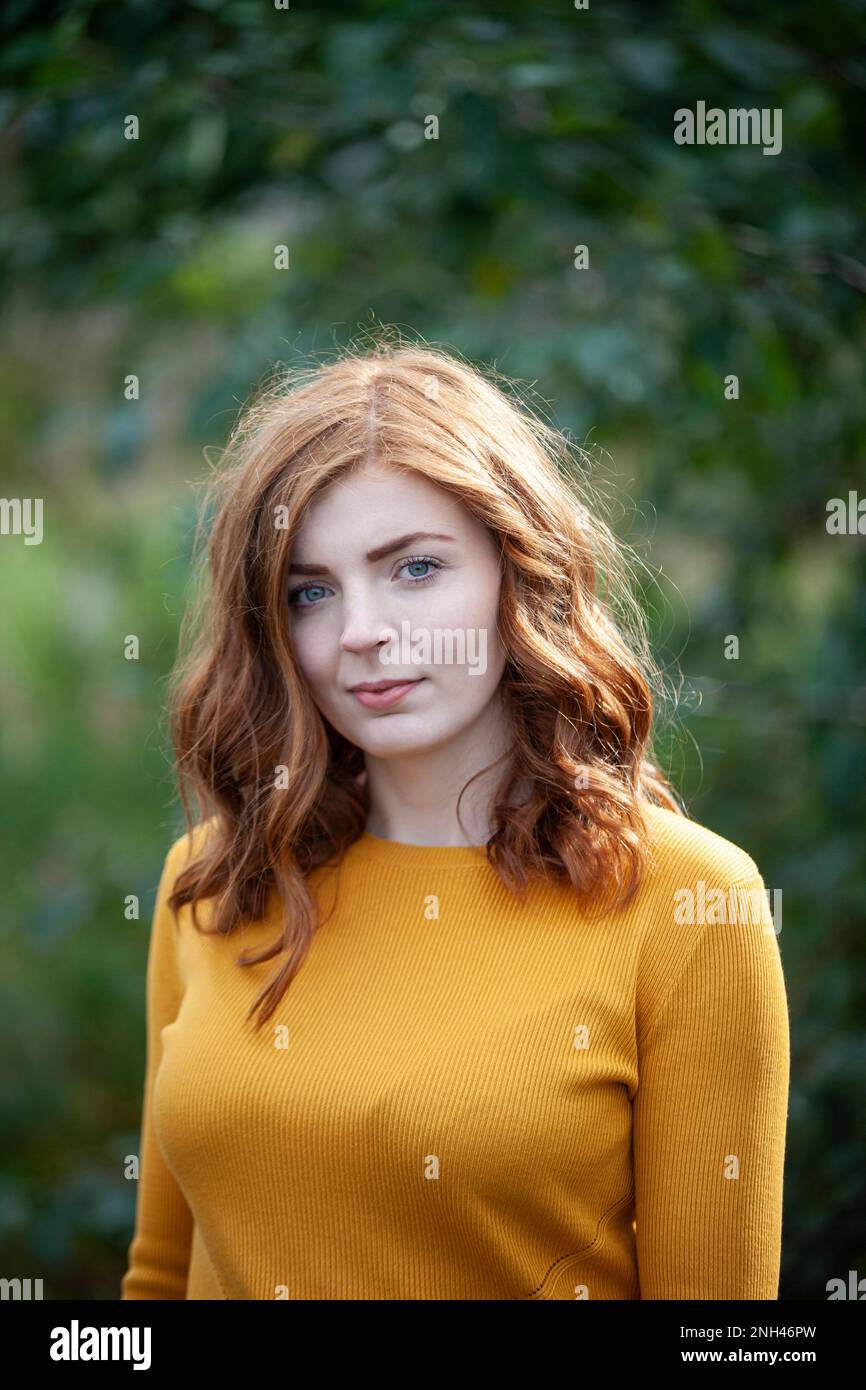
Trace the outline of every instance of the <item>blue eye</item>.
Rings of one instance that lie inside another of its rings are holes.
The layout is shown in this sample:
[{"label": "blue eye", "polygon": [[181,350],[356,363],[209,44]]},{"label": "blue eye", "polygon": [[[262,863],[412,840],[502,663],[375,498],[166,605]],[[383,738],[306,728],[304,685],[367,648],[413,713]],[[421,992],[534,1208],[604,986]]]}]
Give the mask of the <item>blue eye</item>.
[{"label": "blue eye", "polygon": [[[441,568],[438,564],[438,562],[424,558],[419,558],[406,561],[400,566],[421,565],[432,565]],[[411,576],[411,582],[422,582],[433,577],[431,574],[420,576]]]},{"label": "blue eye", "polygon": [[[433,567],[433,572],[422,575],[409,576],[405,582],[411,587],[415,587],[429,583],[435,579],[437,574],[443,567],[442,562],[428,557],[411,557],[399,563],[398,571],[411,566],[424,565]],[[320,584],[307,584],[297,586],[290,590],[288,597],[289,605],[297,611],[301,611],[321,605],[315,599],[307,603],[300,603],[296,601],[297,597],[311,591],[326,591],[327,586]]]},{"label": "blue eye", "polygon": [[305,604],[292,603],[296,596],[316,589],[322,590],[325,587],[321,585],[306,585],[304,586],[299,586],[291,590],[289,594],[289,600],[290,606],[296,607],[307,607],[313,605]]}]

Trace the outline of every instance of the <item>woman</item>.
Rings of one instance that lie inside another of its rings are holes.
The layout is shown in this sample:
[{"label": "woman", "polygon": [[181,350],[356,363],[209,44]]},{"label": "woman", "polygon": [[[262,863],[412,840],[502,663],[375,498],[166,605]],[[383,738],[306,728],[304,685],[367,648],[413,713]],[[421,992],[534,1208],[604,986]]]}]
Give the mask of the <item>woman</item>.
[{"label": "woman", "polygon": [[588,503],[567,441],[486,374],[442,350],[385,343],[277,381],[244,415],[231,441],[208,552],[211,582],[172,687],[172,726],[188,832],[170,847],[158,891],[148,966],[148,1046],[136,1228],[121,1289],[123,1299],[776,1299],[789,1069],[788,1013],[779,949],[760,874],[748,853],[687,817],[651,758],[654,669],[616,541]]}]

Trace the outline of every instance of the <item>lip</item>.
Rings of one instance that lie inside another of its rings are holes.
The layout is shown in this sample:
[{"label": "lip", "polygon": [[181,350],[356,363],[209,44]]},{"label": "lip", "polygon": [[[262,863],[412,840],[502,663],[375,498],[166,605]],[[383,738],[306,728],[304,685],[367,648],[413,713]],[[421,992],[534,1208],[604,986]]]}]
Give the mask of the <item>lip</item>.
[{"label": "lip", "polygon": [[383,709],[394,705],[426,678],[422,677],[406,681],[383,681],[369,683],[365,682],[351,688],[351,692],[361,704],[370,709]]}]

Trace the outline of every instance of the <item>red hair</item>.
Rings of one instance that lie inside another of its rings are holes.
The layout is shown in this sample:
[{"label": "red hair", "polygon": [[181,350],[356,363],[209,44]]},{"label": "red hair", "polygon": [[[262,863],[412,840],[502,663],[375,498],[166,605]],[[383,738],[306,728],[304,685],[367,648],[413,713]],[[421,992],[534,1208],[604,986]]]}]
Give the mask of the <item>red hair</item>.
[{"label": "red hair", "polygon": [[[216,510],[206,550],[197,547],[201,578],[211,581],[185,615],[170,697],[171,731],[184,816],[193,833],[187,788],[192,788],[209,829],[198,854],[177,876],[169,901],[175,911],[188,902],[197,928],[196,904],[213,897],[213,931],[227,935],[241,919],[261,920],[276,889],[283,913],[279,938],[243,965],[283,956],[281,964],[249,1010],[269,1019],[303,960],[317,923],[317,908],[305,876],[340,855],[365,829],[368,810],[363,752],[321,718],[293,657],[285,582],[294,536],[309,502],[331,483],[366,459],[417,472],[457,496],[498,541],[502,564],[499,633],[508,657],[501,685],[513,728],[513,752],[495,793],[487,857],[505,886],[519,895],[533,876],[568,878],[583,905],[623,908],[641,883],[647,855],[647,801],[684,815],[668,782],[650,758],[656,668],[650,656],[642,612],[629,587],[624,548],[590,506],[584,454],[499,384],[498,373],[467,364],[450,351],[397,342],[344,352],[329,364],[277,371],[239,418],[227,447],[229,466],[216,475],[208,501]],[[513,791],[529,779],[530,798],[515,805]],[[285,766],[284,790],[275,787],[276,768]]]}]

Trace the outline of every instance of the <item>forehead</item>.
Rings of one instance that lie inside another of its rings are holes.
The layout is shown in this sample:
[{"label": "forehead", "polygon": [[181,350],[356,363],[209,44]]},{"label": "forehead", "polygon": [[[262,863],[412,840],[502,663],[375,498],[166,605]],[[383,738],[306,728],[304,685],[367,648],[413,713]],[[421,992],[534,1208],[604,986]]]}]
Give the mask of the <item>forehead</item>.
[{"label": "forehead", "polygon": [[473,528],[474,519],[459,499],[415,470],[396,470],[379,463],[364,463],[331,483],[309,504],[297,530],[294,548],[295,558],[302,559],[302,551],[334,542],[339,534],[340,544],[369,548],[392,535],[416,529],[437,529],[467,537]]}]

